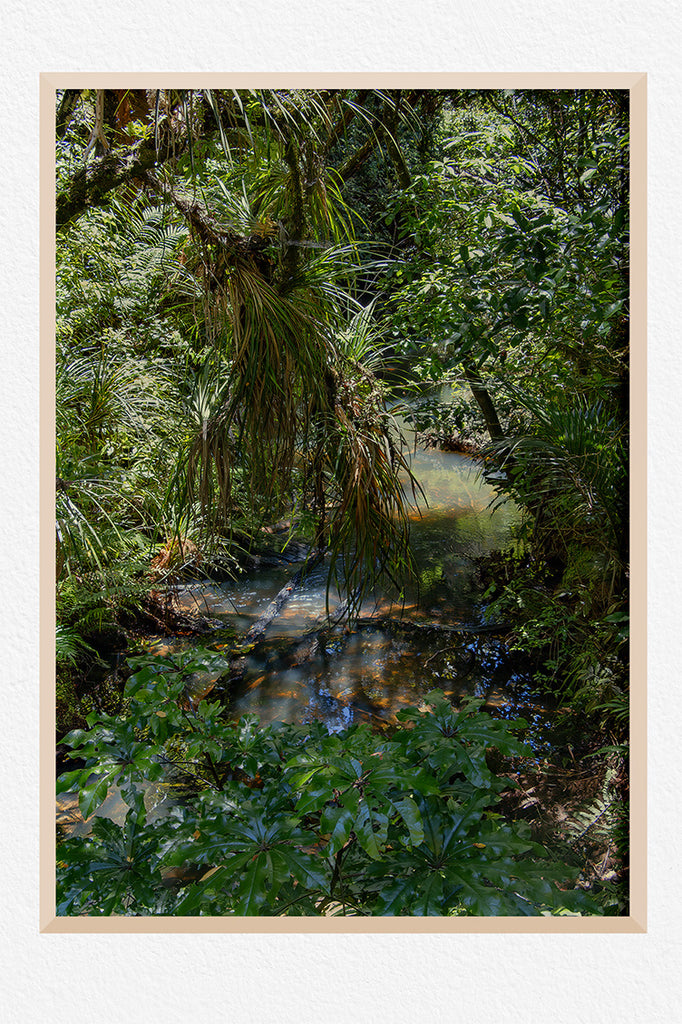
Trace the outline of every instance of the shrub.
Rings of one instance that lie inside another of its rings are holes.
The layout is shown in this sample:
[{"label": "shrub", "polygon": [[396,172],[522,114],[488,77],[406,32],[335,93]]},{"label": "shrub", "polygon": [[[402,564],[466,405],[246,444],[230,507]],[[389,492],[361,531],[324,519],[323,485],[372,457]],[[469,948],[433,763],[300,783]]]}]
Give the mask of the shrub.
[{"label": "shrub", "polygon": [[[95,812],[116,782],[129,808],[123,825],[95,816],[89,836],[65,840],[58,848],[58,914],[195,915],[524,915],[597,912],[586,893],[571,888],[576,870],[551,861],[545,849],[532,841],[525,823],[508,823],[494,810],[500,793],[511,784],[489,770],[486,754],[492,747],[509,756],[529,753],[513,732],[521,725],[492,720],[472,703],[458,712],[435,690],[421,707],[403,710],[393,733],[378,735],[362,724],[331,735],[320,722],[305,727],[278,723],[261,728],[255,715],[229,722],[223,704],[202,700],[196,708],[188,696],[195,672],[220,672],[228,663],[212,650],[156,659],[130,658],[134,673],[127,682],[127,717],[92,714],[86,731],[74,731],[63,741],[86,766],[60,776],[58,790],[79,790],[80,810],[86,818]],[[179,775],[193,779],[193,792],[164,817],[151,822],[144,801],[144,784]]]}]

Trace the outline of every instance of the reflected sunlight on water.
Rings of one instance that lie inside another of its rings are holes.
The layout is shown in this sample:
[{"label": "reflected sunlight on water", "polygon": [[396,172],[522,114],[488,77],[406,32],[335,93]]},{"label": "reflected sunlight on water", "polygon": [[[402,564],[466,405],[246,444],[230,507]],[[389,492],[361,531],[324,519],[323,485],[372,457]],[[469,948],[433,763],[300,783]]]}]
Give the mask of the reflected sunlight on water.
[{"label": "reflected sunlight on water", "polygon": [[[401,609],[379,592],[363,605],[361,622],[356,629],[326,629],[328,565],[316,566],[268,628],[263,641],[248,655],[243,679],[228,696],[230,708],[235,717],[253,711],[265,722],[323,720],[331,730],[343,729],[354,721],[393,722],[401,707],[417,703],[430,689],[441,688],[456,702],[471,694],[486,698],[493,686],[499,686],[499,673],[508,675],[504,686],[511,693],[520,680],[505,668],[499,642],[451,632],[452,627],[481,622],[481,610],[475,575],[475,558],[509,544],[517,510],[510,503],[492,512],[489,506],[496,496],[493,488],[481,480],[476,462],[461,454],[416,450],[411,464],[429,502],[411,520],[411,544],[420,577],[418,588],[408,588],[402,610],[402,620],[432,628],[400,630]],[[195,607],[244,633],[297,570],[301,563],[262,570],[241,582],[221,584],[193,584],[180,589],[181,608]],[[338,592],[329,593],[330,612],[340,604]],[[456,653],[443,658],[438,651],[449,646]],[[390,619],[390,623],[367,623],[367,618]]]}]

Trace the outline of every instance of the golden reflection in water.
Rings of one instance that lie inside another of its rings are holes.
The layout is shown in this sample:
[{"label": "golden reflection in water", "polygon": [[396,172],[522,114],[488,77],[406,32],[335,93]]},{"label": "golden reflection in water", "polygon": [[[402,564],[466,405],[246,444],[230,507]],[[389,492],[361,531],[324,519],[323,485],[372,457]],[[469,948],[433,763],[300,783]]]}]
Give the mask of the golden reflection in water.
[{"label": "golden reflection in water", "polygon": [[[301,641],[309,629],[314,637],[325,621],[327,567],[321,566],[310,574],[304,586],[295,592],[271,625],[264,641],[248,656],[245,677],[229,696],[231,713],[236,716],[253,711],[265,722],[275,720],[301,721],[319,717],[334,729],[358,720],[392,721],[400,708],[417,703],[429,689],[444,689],[455,703],[460,695],[474,692],[476,677],[463,672],[459,683],[456,662],[428,662],[437,647],[448,643],[436,635],[415,633],[404,636],[362,624],[321,640],[317,651]],[[508,535],[509,508],[491,516],[488,507],[495,491],[477,478],[477,466],[464,456],[450,453],[416,451],[412,466],[426,493],[429,505],[411,514],[413,551],[421,574],[420,592],[408,588],[403,605],[378,591],[361,608],[362,618],[405,618],[417,623],[451,626],[468,622],[475,613],[469,585],[474,557],[500,545]],[[191,585],[182,599],[188,605],[201,606],[211,617],[220,616],[241,633],[258,618],[298,566],[293,565],[258,571],[251,577],[230,585]],[[334,607],[340,598],[332,592],[329,604]]]}]

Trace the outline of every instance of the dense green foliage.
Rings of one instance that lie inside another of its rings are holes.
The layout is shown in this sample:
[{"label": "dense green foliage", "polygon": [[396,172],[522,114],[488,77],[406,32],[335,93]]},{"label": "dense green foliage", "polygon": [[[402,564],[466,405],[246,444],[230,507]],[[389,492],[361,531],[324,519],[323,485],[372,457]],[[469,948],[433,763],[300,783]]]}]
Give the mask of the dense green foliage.
[{"label": "dense green foliage", "polygon": [[[70,121],[59,144],[57,339],[58,437],[57,479],[59,575],[131,558],[149,545],[188,535],[204,549],[230,555],[237,535],[255,535],[261,524],[293,511],[307,524],[319,546],[329,545],[346,563],[340,583],[354,600],[378,574],[397,580],[410,567],[406,538],[406,502],[397,474],[410,472],[401,441],[384,407],[382,387],[370,370],[370,356],[378,343],[352,288],[358,269],[370,274],[373,258],[360,254],[336,175],[322,161],[325,146],[332,146],[350,99],[303,94],[283,103],[277,93],[253,96],[246,111],[238,94],[208,94],[191,114],[185,97],[167,94],[162,118],[157,108],[137,117],[122,94],[109,126],[111,151],[137,154],[142,144],[154,147],[161,129],[173,137],[175,157],[156,169],[112,173],[105,154],[90,165],[80,118]],[[82,202],[79,173],[68,168],[88,165],[91,197]],[[77,103],[83,118],[100,96],[84,93]],[[238,125],[214,124],[219,113],[224,120],[237,115]]]},{"label": "dense green foliage", "polygon": [[627,421],[628,297],[628,129],[626,96],[616,93],[527,93],[480,96],[444,113],[438,125],[437,157],[421,167],[396,202],[413,245],[391,271],[391,299],[399,349],[411,362],[411,372],[427,382],[453,384],[454,400],[446,405],[433,399],[418,410],[417,424],[441,437],[489,434],[486,456],[502,496],[510,496],[526,513],[522,546],[503,580],[490,586],[490,616],[518,620],[517,646],[537,650],[550,688],[589,707],[626,696],[628,425]]},{"label": "dense green foliage", "polygon": [[[625,758],[628,708],[627,497],[628,467],[628,94],[614,91],[159,90],[67,90],[57,97],[57,690],[60,733],[88,720],[89,732],[72,732],[67,742],[86,766],[61,778],[60,789],[77,788],[86,817],[116,780],[131,808],[123,828],[97,817],[90,838],[60,844],[60,913],[520,914],[594,909],[578,895],[557,890],[551,880],[568,878],[523,831],[495,816],[496,799],[504,785],[486,766],[487,747],[523,756],[511,731],[471,708],[459,715],[441,701],[429,713],[411,712],[390,738],[359,728],[331,737],[321,728],[230,723],[219,704],[186,705],[183,688],[189,666],[137,664],[124,699],[94,713],[86,670],[125,641],[123,630],[150,608],[150,592],[190,571],[236,572],[244,555],[278,519],[330,559],[329,581],[347,595],[350,617],[377,581],[398,597],[415,572],[409,542],[410,501],[419,498],[406,444],[389,410],[396,397],[410,397],[416,429],[445,443],[473,443],[502,501],[512,499],[524,514],[515,547],[496,562],[485,597],[489,619],[512,624],[509,643],[535,658],[536,678]],[[164,819],[147,821],[141,785],[182,764],[202,787]],[[192,861],[202,880],[175,892],[161,884],[161,869]]]},{"label": "dense green foliage", "polygon": [[[428,707],[401,712],[401,726],[389,736],[377,736],[365,725],[331,735],[321,723],[306,728],[282,723],[260,728],[254,715],[230,723],[220,701],[188,705],[185,689],[189,674],[220,661],[220,656],[201,649],[186,657],[132,660],[136,670],[126,684],[127,716],[92,715],[89,730],[72,732],[64,741],[85,766],[61,776],[59,789],[78,789],[81,812],[88,817],[101,803],[116,782],[130,808],[122,828],[105,818],[93,818],[91,837],[64,842],[60,848],[58,913],[215,915],[236,914],[282,915],[365,914],[393,915],[532,914],[595,910],[593,903],[579,890],[562,891],[555,883],[569,884],[571,870],[551,861],[523,824],[508,825],[495,812],[496,798],[506,783],[487,768],[486,751],[493,747],[505,754],[529,753],[506,723],[494,721],[473,706],[457,714],[440,693],[431,694]],[[149,822],[145,805],[146,782],[188,776],[200,791],[175,805],[165,817]],[[164,886],[168,867],[185,866],[172,890]]]}]

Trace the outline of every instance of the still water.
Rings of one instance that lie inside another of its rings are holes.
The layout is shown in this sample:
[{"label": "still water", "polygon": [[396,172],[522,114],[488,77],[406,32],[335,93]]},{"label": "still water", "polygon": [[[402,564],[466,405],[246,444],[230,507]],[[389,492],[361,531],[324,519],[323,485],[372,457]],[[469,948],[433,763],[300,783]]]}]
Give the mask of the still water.
[{"label": "still water", "polygon": [[[509,503],[493,510],[496,492],[480,478],[478,465],[468,457],[452,453],[416,450],[411,465],[429,503],[412,514],[411,545],[419,573],[419,586],[407,594],[404,606],[393,604],[381,592],[363,606],[360,622],[350,631],[341,624],[325,630],[328,565],[319,565],[291,597],[248,658],[243,679],[226,695],[232,716],[255,713],[264,721],[309,722],[318,718],[334,731],[358,721],[392,723],[401,707],[418,703],[433,688],[441,689],[457,704],[466,696],[481,697],[505,715],[543,718],[545,711],[532,705],[530,680],[499,638],[470,631],[484,622],[475,561],[482,554],[511,545],[516,509]],[[301,564],[256,572],[251,578],[224,584],[193,584],[180,589],[179,600],[183,609],[197,609],[245,633]],[[212,681],[206,677],[195,680],[198,693],[209,688]],[[330,593],[329,604],[332,619],[340,596]]]},{"label": "still water", "polygon": [[[394,605],[380,593],[364,605],[360,622],[350,631],[342,624],[327,629],[327,564],[319,565],[291,597],[247,659],[243,679],[223,695],[232,717],[255,712],[265,724],[275,720],[304,723],[321,719],[332,732],[363,721],[378,727],[394,723],[401,707],[418,704],[431,689],[441,689],[457,705],[469,695],[485,699],[487,709],[508,718],[524,717],[530,724],[529,739],[538,754],[546,743],[551,725],[551,710],[533,696],[532,678],[499,637],[458,630],[477,627],[484,621],[475,560],[482,554],[511,545],[516,511],[511,503],[492,510],[496,492],[481,480],[476,462],[459,454],[416,450],[411,465],[429,503],[411,516],[411,545],[419,572],[419,586],[407,594],[404,606]],[[302,564],[283,564],[232,583],[201,582],[181,587],[177,595],[181,608],[200,611],[243,635]],[[68,834],[89,832],[90,823],[83,822],[77,808],[77,794],[62,794],[57,805],[57,823]],[[146,787],[145,798],[151,816],[165,813],[172,800],[165,785]],[[97,813],[122,821],[128,810],[115,786]],[[210,693],[216,677],[204,674],[193,679],[195,697]],[[160,641],[151,648],[179,650],[187,641]],[[340,596],[329,594],[331,619]]]}]

